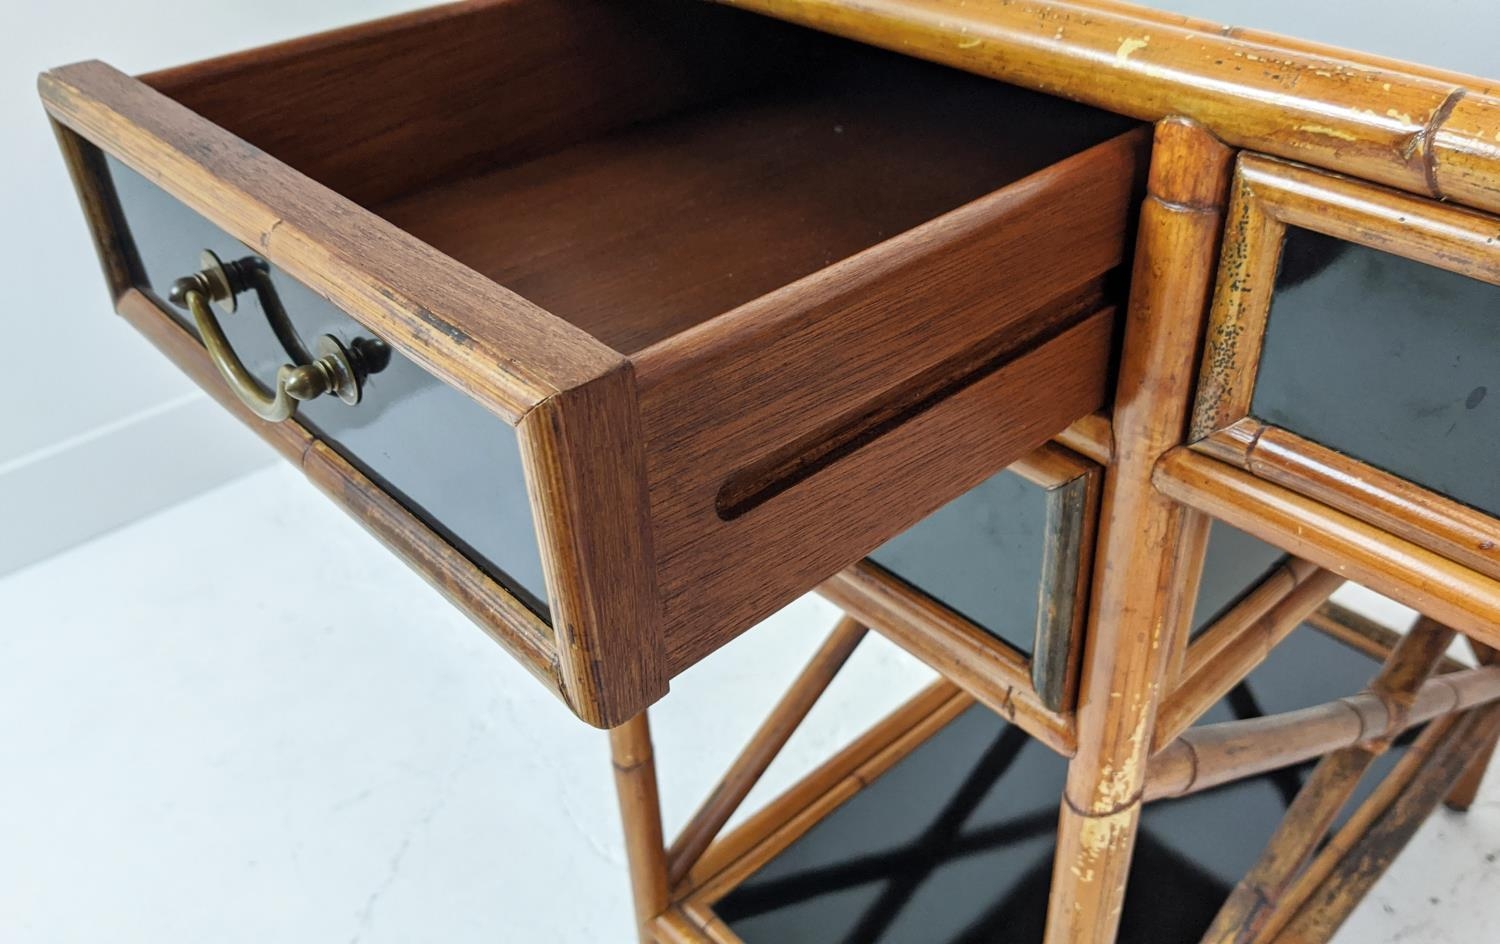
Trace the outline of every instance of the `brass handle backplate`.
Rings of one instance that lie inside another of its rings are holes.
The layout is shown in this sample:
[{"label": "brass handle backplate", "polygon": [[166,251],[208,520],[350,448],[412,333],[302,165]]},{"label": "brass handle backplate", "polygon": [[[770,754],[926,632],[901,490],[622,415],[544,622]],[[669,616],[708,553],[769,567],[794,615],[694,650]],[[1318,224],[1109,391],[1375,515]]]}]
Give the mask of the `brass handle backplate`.
[{"label": "brass handle backplate", "polygon": [[[260,418],[275,423],[292,417],[299,403],[331,393],[350,406],[360,402],[366,377],[383,369],[389,361],[389,348],[376,338],[359,338],[346,345],[328,333],[315,340],[315,354],[309,351],[292,325],[270,279],[267,262],[253,255],[225,264],[211,251],[203,250],[200,270],[173,283],[169,299],[192,314],[198,334],[217,370],[241,402]],[[237,295],[254,290],[273,331],[292,362],[278,368],[274,390],[268,390],[246,369],[222,330],[213,308],[230,315],[237,309]]]}]

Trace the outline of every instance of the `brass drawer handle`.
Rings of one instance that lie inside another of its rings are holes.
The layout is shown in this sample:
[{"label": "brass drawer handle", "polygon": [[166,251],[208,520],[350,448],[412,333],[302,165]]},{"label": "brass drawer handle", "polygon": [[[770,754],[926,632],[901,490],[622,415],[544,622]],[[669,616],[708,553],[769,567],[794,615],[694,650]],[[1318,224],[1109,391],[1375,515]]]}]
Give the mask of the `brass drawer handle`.
[{"label": "brass drawer handle", "polygon": [[[200,337],[220,375],[242,403],[264,421],[279,422],[293,416],[298,403],[331,393],[350,406],[359,403],[366,377],[383,369],[389,361],[389,348],[376,338],[358,338],[347,346],[328,333],[316,339],[316,357],[307,349],[287,316],[272,283],[266,261],[252,255],[226,264],[208,249],[200,257],[202,269],[173,283],[169,301],[191,312]],[[293,362],[278,368],[274,392],[266,389],[247,369],[232,348],[213,311],[214,306],[227,314],[235,312],[237,295],[254,289],[275,335]]]}]

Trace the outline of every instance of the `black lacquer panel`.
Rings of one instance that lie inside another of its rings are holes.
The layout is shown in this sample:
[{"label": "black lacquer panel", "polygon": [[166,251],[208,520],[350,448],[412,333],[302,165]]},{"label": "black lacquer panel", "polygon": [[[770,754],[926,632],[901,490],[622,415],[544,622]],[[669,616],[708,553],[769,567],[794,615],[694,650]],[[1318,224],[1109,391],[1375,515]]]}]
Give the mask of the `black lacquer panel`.
[{"label": "black lacquer panel", "polygon": [[1289,228],[1269,318],[1252,407],[1255,416],[1487,512],[1500,515],[1500,287],[1405,258],[1302,229]]},{"label": "black lacquer panel", "polygon": [[[1067,762],[981,706],[972,708],[819,823],[718,904],[717,912],[747,944],[978,944],[983,941],[1022,944],[1042,941],[1060,794]],[[1303,766],[1147,807],[1133,864],[1120,937],[1122,944],[1186,944],[1198,941],[1230,889],[1255,861],[1309,769]],[[1208,714],[1208,722],[1296,709],[1359,691],[1379,667],[1376,662],[1304,626],[1292,635],[1249,680]],[[1353,801],[1362,800],[1400,755],[1401,747],[1382,758]]]},{"label": "black lacquer panel", "polygon": [[[352,408],[329,396],[302,404],[297,411],[300,421],[545,619],[549,616],[538,543],[529,504],[517,436],[502,420],[397,354],[385,369],[368,379],[362,401]],[[211,249],[228,262],[254,253],[248,248],[112,157],[107,165],[143,267],[147,290],[173,318],[193,332],[190,314],[164,301],[174,280],[198,269],[201,250]],[[274,336],[253,293],[245,293],[235,314],[219,317],[224,331],[247,367],[269,387],[287,356]],[[327,332],[346,342],[372,334],[322,297],[273,267],[270,276],[289,316],[306,343]]]},{"label": "black lacquer panel", "polygon": [[[949,607],[1018,651],[1032,653],[1040,594],[1044,547],[1048,539],[1048,491],[1007,470],[992,477],[872,552],[868,557],[899,578]],[[1199,630],[1283,555],[1280,551],[1224,524],[1215,524],[1194,617],[1194,627]]]},{"label": "black lacquer panel", "polygon": [[1214,522],[1211,527],[1210,538],[1193,615],[1192,632],[1194,637],[1209,627],[1220,613],[1233,604],[1284,556],[1282,551],[1222,522]]},{"label": "black lacquer panel", "polygon": [[1000,472],[869,554],[869,558],[1023,653],[1032,652],[1042,573],[1042,551],[1047,535],[1047,491],[1012,472]]}]

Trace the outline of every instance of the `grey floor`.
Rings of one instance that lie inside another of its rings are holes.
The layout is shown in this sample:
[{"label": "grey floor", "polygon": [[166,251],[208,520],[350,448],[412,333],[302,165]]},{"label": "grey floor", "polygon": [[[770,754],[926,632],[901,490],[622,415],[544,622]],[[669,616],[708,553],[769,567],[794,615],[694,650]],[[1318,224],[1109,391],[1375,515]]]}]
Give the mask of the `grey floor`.
[{"label": "grey floor", "polygon": [[[251,476],[0,581],[0,942],[631,942],[628,891],[603,736],[579,724],[496,647],[287,468]],[[683,820],[836,616],[828,604],[802,600],[683,677],[654,716],[668,831]],[[1470,815],[1438,814],[1341,933],[1343,944],[1488,942],[1500,922],[1500,777],[1498,770]],[[927,671],[877,639],[860,650],[749,804],[761,803],[927,681]]]}]

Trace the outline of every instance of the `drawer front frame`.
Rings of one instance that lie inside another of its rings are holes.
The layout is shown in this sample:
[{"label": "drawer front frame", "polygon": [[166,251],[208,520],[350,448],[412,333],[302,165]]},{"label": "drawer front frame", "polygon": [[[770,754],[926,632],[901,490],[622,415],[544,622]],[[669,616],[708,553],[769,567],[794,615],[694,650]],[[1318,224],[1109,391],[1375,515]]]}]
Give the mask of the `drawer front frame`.
[{"label": "drawer front frame", "polygon": [[1312,231],[1500,286],[1500,222],[1489,216],[1263,156],[1245,154],[1240,159],[1233,188],[1219,273],[1210,315],[1190,436],[1192,448],[1358,518],[1492,578],[1500,578],[1500,522],[1482,511],[1256,417],[1251,408],[1283,249],[1289,226]]},{"label": "drawer front frame", "polygon": [[1073,753],[1075,733],[1073,711],[1089,595],[1103,468],[1060,445],[1049,443],[1008,468],[1045,492],[1046,521],[1033,648],[1030,657],[940,601],[867,559],[820,585],[820,594],[945,674],[968,693],[1064,755]]},{"label": "drawer front frame", "polygon": [[[224,131],[150,88],[102,63],[86,62],[42,75],[41,92],[88,220],[116,308],[210,393],[297,464],[335,500],[433,581],[586,721],[602,728],[621,724],[667,692],[667,675],[659,624],[634,368],[623,356]],[[234,401],[198,342],[140,291],[141,267],[108,178],[104,150],[346,313],[401,354],[494,412],[519,437],[553,619],[551,628],[296,421],[266,424]]]}]

